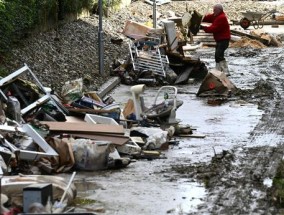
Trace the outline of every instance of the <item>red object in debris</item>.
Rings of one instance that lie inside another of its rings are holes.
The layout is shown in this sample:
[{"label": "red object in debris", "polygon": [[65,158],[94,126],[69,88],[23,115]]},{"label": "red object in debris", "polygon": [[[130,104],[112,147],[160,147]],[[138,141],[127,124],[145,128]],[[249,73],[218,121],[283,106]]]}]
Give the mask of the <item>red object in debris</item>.
[{"label": "red object in debris", "polygon": [[210,82],[209,85],[209,89],[214,89],[215,88],[215,84],[212,82]]},{"label": "red object in debris", "polygon": [[2,213],[4,214],[2,215],[14,215],[18,214],[22,212],[19,208],[12,208],[10,211]]}]

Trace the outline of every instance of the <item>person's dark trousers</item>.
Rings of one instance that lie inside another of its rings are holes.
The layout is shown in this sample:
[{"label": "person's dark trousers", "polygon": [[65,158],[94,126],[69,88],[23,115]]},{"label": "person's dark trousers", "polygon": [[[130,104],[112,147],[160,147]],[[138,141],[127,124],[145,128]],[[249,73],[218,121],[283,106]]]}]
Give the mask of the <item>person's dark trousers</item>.
[{"label": "person's dark trousers", "polygon": [[218,63],[224,60],[225,60],[224,55],[225,50],[229,47],[229,40],[221,40],[223,41],[218,41],[216,42],[215,55],[215,62]]}]

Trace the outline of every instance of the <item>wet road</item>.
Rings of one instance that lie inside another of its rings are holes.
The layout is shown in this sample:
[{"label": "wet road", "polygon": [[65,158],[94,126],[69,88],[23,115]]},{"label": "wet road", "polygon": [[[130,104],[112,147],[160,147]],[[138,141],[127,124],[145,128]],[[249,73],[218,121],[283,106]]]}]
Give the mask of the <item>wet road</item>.
[{"label": "wet road", "polygon": [[[92,208],[101,207],[105,208],[105,214],[139,214],[143,215],[157,214],[267,214],[275,212],[275,208],[271,207],[266,200],[266,190],[271,181],[278,163],[283,157],[283,149],[280,145],[283,141],[283,107],[283,92],[283,58],[282,49],[269,48],[264,50],[240,49],[230,49],[227,54],[231,73],[230,80],[239,88],[243,90],[255,89],[257,83],[269,84],[275,90],[272,98],[261,95],[266,88],[250,92],[245,99],[237,98],[218,106],[207,105],[207,98],[197,98],[195,94],[199,88],[200,83],[178,86],[178,98],[185,102],[177,111],[177,118],[181,120],[181,124],[188,124],[198,128],[194,133],[206,134],[206,138],[179,138],[179,145],[171,146],[169,150],[163,152],[167,159],[145,160],[137,160],[124,169],[113,171],[92,172],[80,173],[76,179],[79,197],[96,200],[96,202],[88,206]],[[113,98],[123,106],[131,96],[130,86],[121,85],[112,92]],[[200,50],[201,60],[205,61],[209,69],[214,67],[214,49]],[[228,150],[232,156],[225,159],[214,166],[214,174],[212,168],[212,159],[216,153],[221,153]],[[158,88],[146,88],[144,95],[147,107],[151,104]],[[208,185],[204,180],[204,173],[208,176]],[[253,103],[249,102],[248,95]],[[261,110],[258,105],[263,106]]]}]

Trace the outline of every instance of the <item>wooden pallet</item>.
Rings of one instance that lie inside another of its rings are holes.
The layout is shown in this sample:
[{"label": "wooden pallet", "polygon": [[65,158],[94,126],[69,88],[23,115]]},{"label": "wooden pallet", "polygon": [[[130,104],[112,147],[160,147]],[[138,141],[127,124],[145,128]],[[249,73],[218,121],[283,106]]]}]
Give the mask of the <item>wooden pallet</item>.
[{"label": "wooden pallet", "polygon": [[213,34],[211,33],[206,33],[202,30],[200,30],[198,34],[194,36],[193,37],[193,41],[196,42],[200,42],[204,45],[202,46],[213,46],[213,48],[216,44],[215,39],[214,41]]}]

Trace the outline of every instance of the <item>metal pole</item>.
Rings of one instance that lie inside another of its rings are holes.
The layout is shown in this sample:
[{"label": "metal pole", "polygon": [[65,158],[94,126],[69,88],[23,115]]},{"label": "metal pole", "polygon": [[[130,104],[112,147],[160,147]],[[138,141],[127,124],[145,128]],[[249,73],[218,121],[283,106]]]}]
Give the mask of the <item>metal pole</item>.
[{"label": "metal pole", "polygon": [[102,25],[103,9],[103,0],[98,0],[99,8],[99,21],[98,38],[98,48],[99,54],[98,52],[99,58],[99,71],[100,75],[104,75],[104,63],[103,61],[104,57],[104,53],[103,32]]},{"label": "metal pole", "polygon": [[155,28],[156,30],[157,24],[156,9],[156,0],[154,0],[153,3],[153,28]]}]

